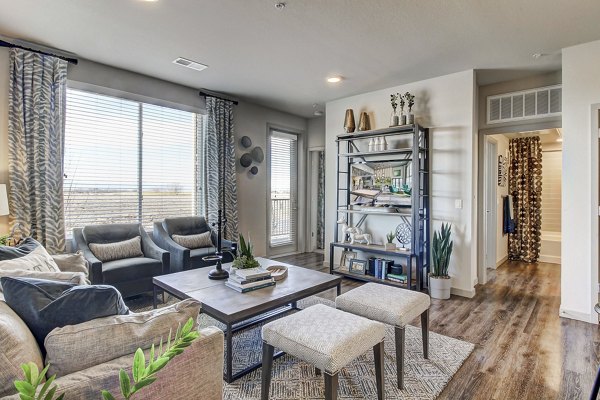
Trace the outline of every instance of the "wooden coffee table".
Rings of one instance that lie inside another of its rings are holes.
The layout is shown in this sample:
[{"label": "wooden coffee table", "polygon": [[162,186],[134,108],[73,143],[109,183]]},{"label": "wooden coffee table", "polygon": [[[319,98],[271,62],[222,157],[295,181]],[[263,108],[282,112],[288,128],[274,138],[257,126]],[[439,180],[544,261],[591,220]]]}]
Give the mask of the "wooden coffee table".
[{"label": "wooden coffee table", "polygon": [[[226,325],[226,354],[224,378],[228,384],[262,366],[261,362],[247,367],[233,375],[232,368],[232,347],[233,333],[278,316],[296,308],[296,302],[300,300],[332,288],[337,287],[337,295],[341,294],[341,287],[342,277],[324,273],[263,258],[256,258],[264,268],[270,265],[284,265],[288,267],[288,276],[274,286],[245,293],[240,293],[225,286],[225,280],[209,280],[208,275],[210,268],[203,268],[154,277],[154,306],[156,308],[157,291],[163,290],[180,299],[195,299],[202,303],[202,312]],[[229,270],[231,263],[223,264],[223,268]],[[284,354],[280,352],[274,356],[278,357]]]}]

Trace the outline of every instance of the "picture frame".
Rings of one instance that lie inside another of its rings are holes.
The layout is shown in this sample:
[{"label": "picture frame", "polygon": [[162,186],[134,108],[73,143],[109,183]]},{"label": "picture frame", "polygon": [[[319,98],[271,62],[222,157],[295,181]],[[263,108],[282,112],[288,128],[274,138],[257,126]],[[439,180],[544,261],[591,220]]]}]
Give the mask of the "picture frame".
[{"label": "picture frame", "polygon": [[367,267],[367,261],[354,258],[350,260],[349,272],[351,273],[363,275],[366,273]]},{"label": "picture frame", "polygon": [[357,257],[357,253],[353,251],[349,250],[344,250],[342,253],[340,260],[339,269],[342,270],[350,271],[350,262],[351,260],[356,258]]}]

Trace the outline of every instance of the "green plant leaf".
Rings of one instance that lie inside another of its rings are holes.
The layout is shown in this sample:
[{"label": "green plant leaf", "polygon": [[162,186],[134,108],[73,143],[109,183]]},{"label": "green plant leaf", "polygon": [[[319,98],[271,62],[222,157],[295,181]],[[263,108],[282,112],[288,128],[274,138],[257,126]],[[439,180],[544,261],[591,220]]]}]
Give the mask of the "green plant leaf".
[{"label": "green plant leaf", "polygon": [[54,375],[47,380],[38,394],[38,398],[44,398],[45,395],[48,390],[52,384],[56,377],[56,375]]},{"label": "green plant leaf", "polygon": [[102,395],[104,400],[116,400],[113,395],[109,392],[105,390],[102,390]]},{"label": "green plant leaf", "polygon": [[29,396],[33,396],[35,393],[35,387],[30,383],[26,381],[15,381],[14,384],[15,387],[19,393],[24,394]]},{"label": "green plant leaf", "polygon": [[31,375],[31,368],[32,364],[37,370],[37,366],[34,363],[30,362],[30,363],[23,364],[20,366],[24,373],[26,381],[28,382],[32,382]]},{"label": "green plant leaf", "polygon": [[[56,392],[57,391],[57,387],[55,386],[53,387],[52,387],[46,395],[44,399],[45,400],[51,400],[53,399]],[[60,396],[60,398],[64,397],[64,394]],[[41,398],[40,396],[39,398]]]},{"label": "green plant leaf", "polygon": [[136,392],[149,385],[156,381],[157,378],[153,376],[149,377],[148,377],[141,380],[134,385],[134,389]]},{"label": "green plant leaf", "polygon": [[130,379],[126,372],[122,369],[120,369],[119,376],[120,385],[121,391],[124,397],[128,398],[130,394],[131,384]]},{"label": "green plant leaf", "polygon": [[134,358],[132,369],[132,374],[134,382],[138,382],[143,376],[145,369],[146,363],[144,354],[142,350],[138,348],[135,353]]}]

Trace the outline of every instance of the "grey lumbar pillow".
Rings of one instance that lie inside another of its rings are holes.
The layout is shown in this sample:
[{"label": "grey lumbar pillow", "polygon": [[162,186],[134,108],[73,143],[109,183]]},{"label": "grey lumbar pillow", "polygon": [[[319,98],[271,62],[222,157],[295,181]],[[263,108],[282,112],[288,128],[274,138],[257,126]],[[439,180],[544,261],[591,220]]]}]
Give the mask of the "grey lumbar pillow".
[{"label": "grey lumbar pillow", "polygon": [[124,241],[109,243],[90,243],[89,247],[92,252],[100,261],[105,262],[129,258],[139,257],[143,257],[143,253],[141,247],[141,239],[140,235]]},{"label": "grey lumbar pillow", "polygon": [[172,239],[178,244],[189,249],[193,249],[207,247],[212,247],[213,245],[211,238],[211,231],[208,231],[200,234],[186,235],[172,235]]},{"label": "grey lumbar pillow", "polygon": [[61,272],[56,263],[41,244],[32,238],[26,238],[17,247],[0,246],[0,270],[23,270],[43,272]]}]

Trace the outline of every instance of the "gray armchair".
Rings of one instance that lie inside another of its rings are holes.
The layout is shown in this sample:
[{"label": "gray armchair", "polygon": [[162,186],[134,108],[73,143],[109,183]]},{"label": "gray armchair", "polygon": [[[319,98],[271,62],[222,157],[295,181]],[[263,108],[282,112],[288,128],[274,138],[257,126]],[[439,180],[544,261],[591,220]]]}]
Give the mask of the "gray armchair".
[{"label": "gray armchair", "polygon": [[[170,269],[170,260],[169,253],[155,244],[140,224],[112,224],[110,225],[95,225],[73,230],[74,247],[80,250],[88,262],[90,272],[89,276],[92,284],[108,284],[116,287],[124,297],[129,297],[153,290],[152,277],[169,273]],[[106,262],[101,262],[92,252],[89,247],[90,242],[102,244],[118,242],[130,239],[141,236],[142,257],[125,258]]]},{"label": "gray armchair", "polygon": [[[170,252],[170,260],[171,272],[177,272],[185,270],[204,267],[212,265],[203,261],[202,258],[206,256],[215,254],[217,243],[217,234],[210,229],[204,217],[180,217],[176,218],[166,218],[163,222],[154,222],[153,237],[154,241],[161,247]],[[190,249],[182,246],[172,240],[172,235],[191,235],[203,233],[211,230],[211,239],[213,246],[194,249]],[[223,259],[224,263],[233,261],[234,256],[234,252],[225,252]],[[222,239],[222,248],[232,248],[233,242]]]}]

